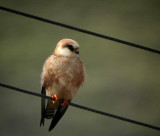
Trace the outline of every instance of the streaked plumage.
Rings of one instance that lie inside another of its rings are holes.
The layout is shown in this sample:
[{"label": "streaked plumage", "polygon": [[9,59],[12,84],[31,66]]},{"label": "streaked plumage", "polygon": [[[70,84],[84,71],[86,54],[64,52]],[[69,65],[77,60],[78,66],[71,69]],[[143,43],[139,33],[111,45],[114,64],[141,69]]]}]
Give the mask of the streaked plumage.
[{"label": "streaked plumage", "polygon": [[83,63],[79,58],[78,56],[79,52],[79,46],[77,42],[71,39],[64,39],[60,41],[59,41],[56,48],[54,52],[45,62],[43,68],[42,76],[41,77],[42,89],[41,93],[45,95],[51,96],[56,95],[60,101],[56,103],[53,104],[53,101],[49,100],[47,100],[47,105],[45,104],[45,100],[46,99],[42,98],[41,107],[41,120],[40,125],[43,124],[44,126],[44,120],[45,118],[50,119],[52,119],[52,122],[50,126],[49,131],[54,128],[67,109],[68,105],[61,104],[65,101],[63,100],[70,102],[75,95],[81,85],[83,85],[85,77],[85,72],[84,68]]}]

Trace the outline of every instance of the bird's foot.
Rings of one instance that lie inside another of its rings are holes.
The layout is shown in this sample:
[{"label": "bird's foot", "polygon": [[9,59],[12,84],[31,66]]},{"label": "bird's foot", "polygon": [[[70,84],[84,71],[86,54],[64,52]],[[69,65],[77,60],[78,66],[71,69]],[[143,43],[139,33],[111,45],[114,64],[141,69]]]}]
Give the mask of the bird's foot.
[{"label": "bird's foot", "polygon": [[65,99],[61,105],[64,106],[68,106],[69,104],[70,103],[66,100]]},{"label": "bird's foot", "polygon": [[59,101],[58,97],[56,96],[58,95],[54,95],[52,96],[53,102],[53,104],[60,102]]}]

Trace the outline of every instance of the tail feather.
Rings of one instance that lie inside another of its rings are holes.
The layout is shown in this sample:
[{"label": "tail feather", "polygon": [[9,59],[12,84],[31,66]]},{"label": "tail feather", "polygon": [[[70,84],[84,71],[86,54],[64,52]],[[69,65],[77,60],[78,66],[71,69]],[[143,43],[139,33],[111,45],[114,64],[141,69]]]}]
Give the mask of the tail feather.
[{"label": "tail feather", "polygon": [[47,105],[45,111],[45,118],[49,119],[53,118],[54,114],[55,115],[57,108],[57,104],[53,104],[52,100],[48,100]]},{"label": "tail feather", "polygon": [[51,131],[56,125],[62,117],[66,111],[68,107],[69,106],[65,106],[59,105],[57,110],[52,120],[51,124],[49,128],[49,131]]},{"label": "tail feather", "polygon": [[54,114],[55,116],[56,110],[54,107],[53,109],[49,108],[51,109],[46,109],[45,113],[45,117],[46,119],[50,119],[53,118]]},{"label": "tail feather", "polygon": [[[53,101],[51,100],[47,100],[47,106],[46,104],[46,100],[47,99],[43,98],[41,100],[41,115],[40,126],[43,125],[44,125],[45,119],[52,119],[51,126],[50,124],[49,131],[51,131],[53,129],[62,117],[66,111],[69,105],[62,105],[62,101],[64,100],[60,101],[60,99],[58,103],[53,104]],[[44,95],[46,95],[46,92],[44,87],[42,87],[42,89],[41,93]],[[68,101],[69,103],[71,102],[69,101]]]}]

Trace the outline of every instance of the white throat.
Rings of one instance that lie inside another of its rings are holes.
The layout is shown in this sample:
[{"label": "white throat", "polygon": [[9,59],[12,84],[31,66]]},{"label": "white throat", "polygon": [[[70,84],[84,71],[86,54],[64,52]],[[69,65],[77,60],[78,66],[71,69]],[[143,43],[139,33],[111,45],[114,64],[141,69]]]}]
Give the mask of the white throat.
[{"label": "white throat", "polygon": [[62,48],[64,49],[60,49],[59,52],[60,55],[68,57],[72,55],[72,52],[67,48]]}]

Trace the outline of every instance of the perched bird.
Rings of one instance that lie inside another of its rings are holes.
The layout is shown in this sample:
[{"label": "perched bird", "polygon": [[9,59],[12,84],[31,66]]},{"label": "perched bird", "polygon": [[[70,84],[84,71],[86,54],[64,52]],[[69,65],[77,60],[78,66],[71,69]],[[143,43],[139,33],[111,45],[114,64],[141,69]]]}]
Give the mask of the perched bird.
[{"label": "perched bird", "polygon": [[50,124],[49,131],[53,129],[64,114],[67,109],[69,105],[69,104],[77,92],[80,86],[83,85],[85,78],[85,71],[83,63],[80,59],[79,56],[79,44],[75,41],[71,39],[63,39],[58,42],[58,43],[53,53],[45,62],[43,67],[43,71],[41,77],[41,81],[42,87],[41,94],[49,96],[50,96],[55,100],[47,100],[47,105],[45,98],[41,98],[41,115],[40,126],[44,124],[45,118],[48,119],[52,119],[51,126]]}]

